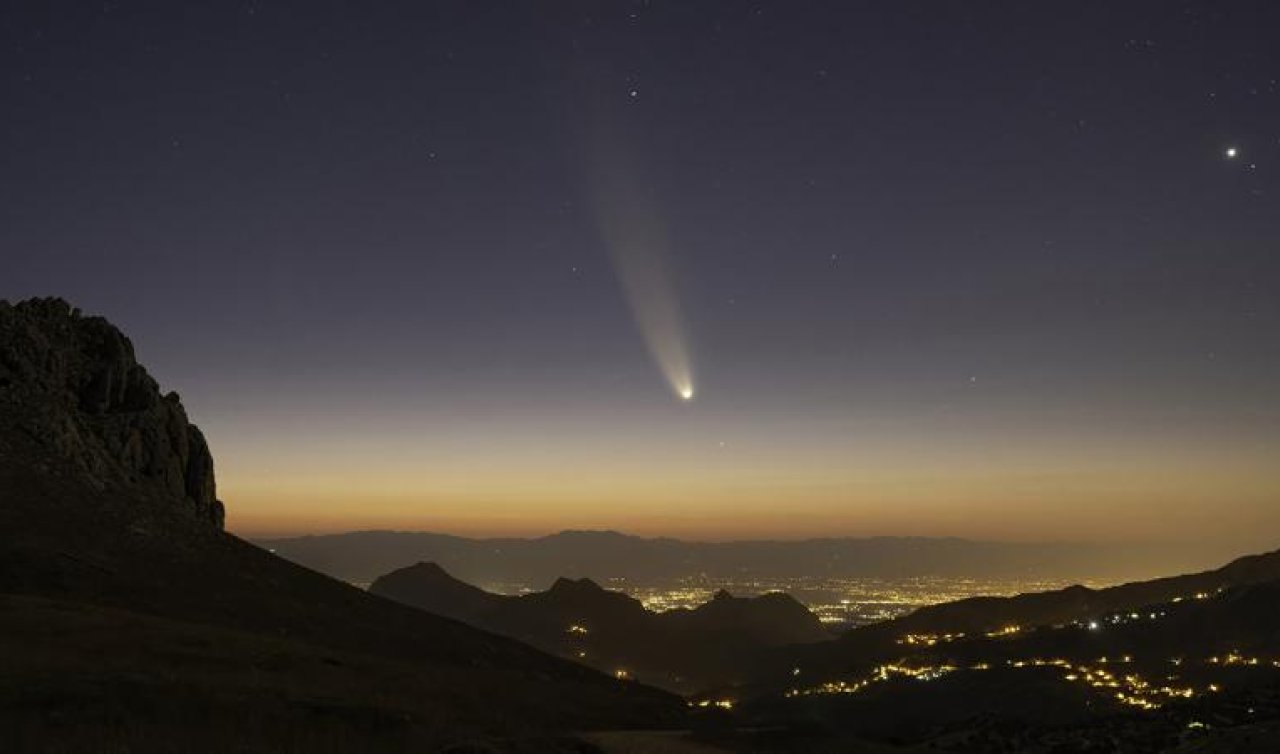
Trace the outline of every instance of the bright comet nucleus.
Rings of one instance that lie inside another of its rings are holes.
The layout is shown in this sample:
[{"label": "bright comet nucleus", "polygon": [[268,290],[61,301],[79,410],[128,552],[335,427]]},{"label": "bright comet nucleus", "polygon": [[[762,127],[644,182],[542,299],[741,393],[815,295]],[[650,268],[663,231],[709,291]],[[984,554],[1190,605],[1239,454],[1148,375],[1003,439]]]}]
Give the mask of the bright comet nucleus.
[{"label": "bright comet nucleus", "polygon": [[691,387],[687,387],[680,390],[680,396],[683,400],[688,401],[692,400],[694,396],[694,391]]}]

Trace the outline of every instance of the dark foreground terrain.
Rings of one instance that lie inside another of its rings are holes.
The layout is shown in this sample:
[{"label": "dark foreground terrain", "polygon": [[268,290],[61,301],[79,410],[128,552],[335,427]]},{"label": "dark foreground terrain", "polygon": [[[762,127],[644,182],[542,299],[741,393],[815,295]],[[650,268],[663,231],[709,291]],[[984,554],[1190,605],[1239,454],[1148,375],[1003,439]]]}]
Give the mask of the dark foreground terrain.
[{"label": "dark foreground terrain", "polygon": [[474,745],[478,751],[572,750],[583,745],[568,734],[586,730],[681,725],[685,707],[681,699],[540,653],[525,645],[384,600],[276,557],[223,532],[210,454],[174,394],[163,395],[134,358],[131,344],[104,320],[82,316],[58,299],[11,305],[0,302],[0,657],[0,750],[65,752],[426,751]]}]

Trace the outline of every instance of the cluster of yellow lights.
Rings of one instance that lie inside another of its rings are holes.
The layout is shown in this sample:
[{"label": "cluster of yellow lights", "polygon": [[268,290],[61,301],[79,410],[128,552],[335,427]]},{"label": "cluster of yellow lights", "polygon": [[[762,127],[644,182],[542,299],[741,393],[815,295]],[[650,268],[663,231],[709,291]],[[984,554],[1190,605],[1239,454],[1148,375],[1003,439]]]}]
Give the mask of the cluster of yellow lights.
[{"label": "cluster of yellow lights", "polygon": [[694,608],[708,601],[714,593],[713,589],[705,587],[680,587],[676,588],[665,589],[651,593],[643,593],[636,595],[646,609],[655,612],[662,612],[679,608]]},{"label": "cluster of yellow lights", "polygon": [[590,632],[585,626],[578,624],[574,624],[567,627],[566,632],[572,634],[586,634]]},{"label": "cluster of yellow lights", "polygon": [[735,703],[733,699],[702,699],[695,702],[689,702],[689,706],[695,706],[701,708],[707,708],[714,707],[729,710],[733,708]]},{"label": "cluster of yellow lights", "polygon": [[[1117,658],[1100,657],[1093,665],[1076,664],[1062,658],[1015,660],[1006,661],[1006,665],[1011,668],[1054,667],[1063,670],[1063,680],[1086,684],[1092,688],[1112,694],[1120,703],[1146,710],[1158,709],[1168,699],[1191,698],[1198,694],[1194,686],[1154,685],[1137,674],[1110,670],[1110,666],[1130,664],[1134,661],[1130,655]],[[856,681],[833,681],[806,688],[793,688],[786,693],[787,698],[820,694],[850,694],[860,692],[875,683],[886,681],[895,677],[906,677],[928,681],[960,669],[950,665],[926,666],[911,666],[890,664],[877,667],[870,676]],[[1234,652],[1224,657],[1208,658],[1210,664],[1255,666],[1265,661]],[[967,667],[973,671],[989,670],[991,666],[985,662]],[[1208,684],[1203,691],[1215,694],[1222,689],[1216,684]],[[1183,663],[1179,657],[1171,661],[1176,665]],[[1274,660],[1272,665],[1280,669],[1280,660]]]},{"label": "cluster of yellow lights", "polygon": [[[1068,662],[1065,666],[1071,671],[1064,675],[1065,680],[1082,682],[1094,688],[1112,692],[1117,700],[1124,704],[1146,710],[1159,709],[1162,701],[1173,698],[1192,698],[1196,693],[1194,688],[1168,685],[1155,686],[1135,673],[1117,674],[1104,667],[1092,667],[1085,665],[1071,666]],[[1098,659],[1099,665],[1132,663],[1132,657],[1126,656],[1117,661],[1110,661],[1105,657]],[[1217,691],[1216,687],[1211,685],[1208,690]]]},{"label": "cluster of yellow lights", "polygon": [[631,679],[631,674],[629,670],[623,669],[616,669],[614,673],[615,677],[620,680],[627,680]]},{"label": "cluster of yellow lights", "polygon": [[986,638],[997,638],[1015,635],[1022,631],[1022,627],[1017,625],[1008,625],[997,630],[985,633]]},{"label": "cluster of yellow lights", "polygon": [[[791,689],[784,696],[794,697],[818,694],[855,693],[864,689],[874,683],[887,681],[896,677],[905,677],[923,681],[935,680],[960,668],[950,665],[924,666],[911,666],[896,664],[885,664],[877,667],[869,677],[853,682],[841,681],[827,682],[814,687]],[[983,664],[969,667],[975,670],[989,668]]]},{"label": "cluster of yellow lights", "polygon": [[960,632],[958,633],[930,634],[907,634],[897,640],[897,643],[916,646],[934,646],[938,644],[951,642],[965,637],[966,633]]},{"label": "cluster of yellow lights", "polygon": [[[939,644],[943,644],[966,638],[967,634],[962,632],[954,633],[932,634],[906,634],[896,640],[898,644],[917,646],[931,647]],[[1008,625],[999,629],[985,633],[984,636],[988,638],[998,638],[1016,635],[1024,631],[1023,627],[1016,625]]]},{"label": "cluster of yellow lights", "polygon": [[[1247,657],[1241,654],[1237,651],[1233,651],[1222,657],[1215,656],[1207,659],[1208,664],[1223,665],[1232,665],[1255,666],[1259,665],[1261,661],[1258,657]],[[1280,667],[1280,662],[1277,662],[1272,664]]]}]

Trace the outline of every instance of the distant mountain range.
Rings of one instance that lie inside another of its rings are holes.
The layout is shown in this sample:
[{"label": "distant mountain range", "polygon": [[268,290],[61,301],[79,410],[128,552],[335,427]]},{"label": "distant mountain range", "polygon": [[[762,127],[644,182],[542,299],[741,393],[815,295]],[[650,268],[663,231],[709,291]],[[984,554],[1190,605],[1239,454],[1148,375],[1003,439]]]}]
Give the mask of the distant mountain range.
[{"label": "distant mountain range", "polygon": [[882,537],[817,539],[790,541],[691,542],[667,538],[643,538],[610,531],[567,531],[543,537],[476,539],[426,532],[365,531],[338,534],[254,540],[257,544],[302,565],[349,582],[367,584],[379,576],[413,562],[435,562],[469,584],[519,584],[542,589],[561,577],[590,578],[602,583],[615,578],[649,585],[702,574],[710,580],[746,580],[752,578],[897,578],[931,576],[1061,579],[1071,581],[1090,579],[1113,581],[1198,569],[1224,558],[1174,545],[1127,546],[1092,544],[984,542],[953,538]]},{"label": "distant mountain range", "polygon": [[545,651],[576,660],[593,667],[684,693],[745,681],[744,667],[764,648],[832,638],[815,616],[789,595],[772,593],[746,599],[721,591],[708,602],[693,609],[677,609],[659,613],[646,610],[640,602],[620,592],[606,590],[588,579],[559,579],[546,591],[514,596],[492,594],[455,579],[436,564],[422,563],[386,574],[373,582],[369,592],[526,642]]}]

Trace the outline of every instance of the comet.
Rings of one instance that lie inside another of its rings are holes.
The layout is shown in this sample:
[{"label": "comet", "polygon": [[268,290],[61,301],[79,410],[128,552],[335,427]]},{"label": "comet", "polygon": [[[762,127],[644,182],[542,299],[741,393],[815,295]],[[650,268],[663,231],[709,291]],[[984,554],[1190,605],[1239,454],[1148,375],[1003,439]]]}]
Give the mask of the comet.
[{"label": "comet", "polygon": [[608,143],[597,139],[591,162],[591,193],[600,235],[610,254],[615,272],[638,330],[655,364],[675,396],[685,402],[692,401],[695,394],[693,370],[683,317],[671,269],[671,246],[659,206],[626,149],[617,143]]}]

